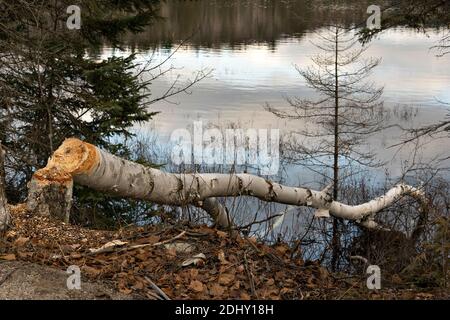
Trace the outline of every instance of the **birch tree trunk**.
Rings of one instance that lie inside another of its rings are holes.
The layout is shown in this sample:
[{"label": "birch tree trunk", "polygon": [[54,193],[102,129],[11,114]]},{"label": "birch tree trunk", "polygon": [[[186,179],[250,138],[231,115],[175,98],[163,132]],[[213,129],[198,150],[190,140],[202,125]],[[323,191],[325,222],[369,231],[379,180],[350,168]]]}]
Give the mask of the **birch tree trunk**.
[{"label": "birch tree trunk", "polygon": [[5,190],[5,178],[4,163],[5,153],[2,147],[0,141],[0,232],[2,232],[7,229],[10,220],[10,216],[7,205],[7,200]]},{"label": "birch tree trunk", "polygon": [[[364,220],[387,207],[404,195],[410,195],[422,203],[426,202],[425,196],[419,189],[403,184],[395,186],[383,196],[358,206],[352,206],[334,201],[328,191],[317,191],[306,188],[289,187],[249,174],[175,174],[144,166],[115,156],[90,144],[72,138],[66,140],[55,152],[46,167],[37,171],[29,185],[28,207],[34,211],[41,206],[45,213],[66,219],[71,205],[71,191],[73,182],[103,192],[122,197],[144,200],[159,204],[179,206],[192,205],[202,208],[212,216],[217,224],[222,227],[232,227],[232,222],[225,207],[221,206],[216,198],[221,197],[253,196],[265,201],[298,206],[309,206],[317,209],[317,216],[326,217],[330,215],[348,220],[363,221],[367,227],[375,227],[374,222]],[[45,203],[56,198],[63,203],[56,206]]]}]

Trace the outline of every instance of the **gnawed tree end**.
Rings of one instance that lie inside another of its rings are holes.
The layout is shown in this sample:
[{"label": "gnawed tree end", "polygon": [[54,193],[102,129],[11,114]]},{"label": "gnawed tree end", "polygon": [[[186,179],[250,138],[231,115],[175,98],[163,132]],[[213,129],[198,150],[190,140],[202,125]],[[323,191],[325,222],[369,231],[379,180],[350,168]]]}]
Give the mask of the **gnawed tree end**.
[{"label": "gnawed tree end", "polygon": [[73,182],[99,191],[122,197],[148,201],[159,204],[178,206],[194,205],[205,210],[214,220],[219,227],[228,228],[233,227],[233,222],[225,209],[216,198],[225,197],[252,196],[268,202],[273,202],[295,206],[309,206],[317,209],[317,216],[324,217],[332,216],[355,221],[368,228],[378,228],[373,218],[376,213],[390,206],[401,197],[410,196],[420,202],[422,211],[427,207],[427,200],[422,190],[403,184],[396,185],[384,195],[363,204],[352,206],[332,200],[327,189],[320,191],[303,188],[285,186],[251,174],[201,174],[197,173],[183,174],[166,173],[160,170],[122,159],[92,145],[73,138],[66,140],[52,156],[46,167],[37,171],[29,184],[28,209],[33,212],[49,215],[68,222],[72,199]]},{"label": "gnawed tree end", "polygon": [[28,185],[29,191],[27,201],[27,207],[30,212],[54,217],[65,222],[69,222],[71,206],[72,206],[73,180],[73,176],[79,173],[89,170],[98,159],[92,158],[97,153],[88,151],[93,148],[93,146],[75,139],[67,139],[53,155],[50,159],[46,167],[37,171]]}]

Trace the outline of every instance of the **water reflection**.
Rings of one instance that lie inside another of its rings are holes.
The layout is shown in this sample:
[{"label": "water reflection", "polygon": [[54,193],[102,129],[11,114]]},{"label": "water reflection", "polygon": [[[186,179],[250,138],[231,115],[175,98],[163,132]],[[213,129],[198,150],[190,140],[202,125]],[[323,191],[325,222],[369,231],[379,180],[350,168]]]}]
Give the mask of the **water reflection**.
[{"label": "water reflection", "polygon": [[170,0],[162,4],[160,15],[164,18],[162,22],[158,22],[154,27],[150,28],[138,36],[130,36],[125,39],[129,46],[137,48],[151,48],[156,44],[167,47],[171,47],[175,43],[189,38],[190,43],[197,47],[220,48],[224,45],[234,48],[241,48],[248,44],[258,43],[267,45],[270,50],[274,50],[280,39],[294,35],[298,37],[326,24],[340,23],[348,26],[352,24],[364,22],[367,16],[366,10],[371,1],[340,1],[340,5],[336,6],[331,5],[325,1],[317,0],[205,0],[188,1]]},{"label": "water reflection", "polygon": [[[300,121],[280,120],[264,110],[263,106],[266,102],[279,107],[287,106],[285,96],[295,96],[314,99],[318,94],[309,88],[295,70],[294,64],[304,67],[310,64],[310,57],[318,51],[311,43],[326,24],[337,22],[347,25],[355,25],[365,20],[368,1],[341,1],[345,4],[338,8],[325,5],[327,1],[311,0],[227,0],[223,1],[199,0],[195,1],[169,1],[162,9],[162,15],[167,18],[165,22],[147,30],[142,35],[125,38],[128,52],[138,51],[137,59],[145,62],[152,56],[155,63],[162,61],[172,54],[178,44],[193,35],[185,45],[176,53],[171,61],[176,70],[152,82],[151,93],[156,97],[166,91],[178,76],[186,80],[203,67],[214,69],[211,77],[204,80],[195,87],[190,95],[179,95],[167,101],[160,101],[152,106],[152,110],[162,112],[154,120],[135,128],[143,134],[157,135],[156,139],[167,153],[169,137],[174,130],[192,127],[195,120],[213,123],[224,129],[231,124],[240,128],[280,129],[282,135],[303,125]],[[439,34],[431,30],[427,35],[404,29],[396,29],[384,33],[372,42],[367,56],[382,57],[382,63],[374,71],[372,79],[377,85],[385,87],[383,99],[386,107],[391,111],[391,123],[397,123],[405,127],[416,127],[436,122],[444,118],[448,112],[447,107],[437,100],[450,102],[450,55],[437,59],[429,49],[439,38]],[[401,139],[401,131],[397,128],[392,128],[370,138],[366,147],[377,154],[380,160],[388,162],[385,168],[368,171],[365,177],[369,184],[384,181],[386,172],[393,177],[398,177],[413,160],[429,163],[431,159],[448,152],[448,140],[438,140],[422,146],[418,154],[413,153],[411,147],[399,150],[387,148]],[[241,198],[229,200],[233,216],[251,217],[255,214],[262,217],[284,210],[284,206]],[[323,181],[306,169],[296,166],[288,166],[279,174],[287,184],[318,188],[317,183]],[[283,225],[293,225],[291,230],[295,235],[304,226],[307,215],[291,215]],[[122,53],[104,49],[103,56]]]},{"label": "water reflection", "polygon": [[[171,62],[177,69],[153,82],[151,89],[154,96],[162,94],[178,76],[186,80],[198,70],[206,67],[214,69],[211,77],[204,80],[195,87],[191,95],[180,95],[168,101],[160,101],[151,108],[162,112],[152,123],[141,126],[142,131],[156,131],[163,144],[175,129],[187,127],[197,120],[219,124],[223,127],[229,122],[244,128],[282,129],[285,133],[303,124],[296,121],[281,120],[264,111],[263,106],[266,102],[279,107],[286,106],[285,96],[299,96],[305,98],[315,98],[317,93],[308,88],[293,66],[295,64],[303,67],[310,64],[310,57],[318,51],[310,42],[317,40],[317,34],[325,24],[336,22],[349,25],[358,24],[367,17],[366,10],[369,1],[347,1],[339,8],[320,5],[321,1],[293,0],[289,1],[251,0],[239,0],[217,1],[200,0],[196,1],[169,1],[162,8],[161,14],[167,19],[138,36],[124,39],[130,51],[139,50],[138,59],[144,61],[154,54],[155,62],[165,60],[175,49],[176,45],[193,34],[192,38],[176,53]],[[372,42],[366,56],[382,57],[382,64],[375,69],[372,79],[376,84],[385,87],[383,99],[392,114],[406,112],[417,116],[406,121],[394,115],[391,120],[407,127],[429,124],[442,119],[447,113],[446,107],[438,101],[450,101],[450,55],[438,59],[429,49],[439,38],[440,34],[430,30],[427,35],[406,29],[396,29],[384,33]],[[401,132],[397,129],[390,129],[370,139],[369,144],[382,160],[388,161],[388,168],[394,176],[401,174],[403,162],[410,157],[411,149],[404,149],[399,153],[386,147],[399,141]],[[422,147],[423,161],[442,152],[442,141]],[[113,54],[110,50],[104,49],[103,56]]]},{"label": "water reflection", "polygon": [[[310,32],[301,39],[293,38],[284,39],[273,52],[267,45],[252,45],[243,50],[233,50],[227,47],[217,50],[205,48],[198,50],[188,47],[181,49],[172,60],[173,65],[180,68],[153,84],[152,90],[155,95],[161,94],[175,79],[179,75],[186,79],[196,71],[204,67],[214,68],[213,76],[198,84],[191,95],[181,95],[173,99],[173,103],[161,102],[151,108],[163,112],[158,117],[157,125],[162,133],[168,133],[174,128],[181,126],[188,120],[203,118],[226,121],[256,122],[263,126],[284,126],[284,122],[275,119],[263,111],[262,105],[266,102],[279,106],[285,105],[284,96],[301,96],[307,98],[314,98],[316,93],[305,86],[305,82],[297,73],[293,65],[305,66],[310,64],[310,56],[317,51],[309,42],[317,36]],[[386,86],[383,98],[388,106],[404,105],[422,109],[431,108],[438,113],[434,116],[428,112],[420,117],[421,123],[430,123],[435,118],[440,118],[445,110],[437,100],[450,100],[449,92],[450,78],[450,61],[448,57],[438,59],[427,50],[437,36],[428,37],[411,31],[407,32],[396,30],[387,33],[373,43],[366,55],[383,57],[383,62],[375,71],[372,78],[377,84]],[[156,55],[161,60],[168,56],[172,50],[159,49]],[[143,53],[138,59],[145,60],[147,54]],[[398,36],[403,36],[403,42],[398,42]]]}]

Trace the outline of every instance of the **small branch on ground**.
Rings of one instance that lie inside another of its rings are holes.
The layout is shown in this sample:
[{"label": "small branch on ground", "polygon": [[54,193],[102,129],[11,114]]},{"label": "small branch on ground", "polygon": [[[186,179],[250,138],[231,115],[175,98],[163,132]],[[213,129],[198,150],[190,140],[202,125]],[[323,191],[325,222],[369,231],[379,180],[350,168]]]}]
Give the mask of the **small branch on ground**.
[{"label": "small branch on ground", "polygon": [[249,280],[252,296],[257,299],[258,299],[258,296],[256,292],[254,278],[253,274],[250,269],[247,258],[247,254],[245,251],[244,256],[244,267],[247,274],[247,276]]},{"label": "small branch on ground", "polygon": [[171,300],[164,292],[164,291],[157,286],[151,279],[146,276],[145,275],[145,280],[150,283],[151,287],[156,291],[157,291],[160,296],[165,300]]}]

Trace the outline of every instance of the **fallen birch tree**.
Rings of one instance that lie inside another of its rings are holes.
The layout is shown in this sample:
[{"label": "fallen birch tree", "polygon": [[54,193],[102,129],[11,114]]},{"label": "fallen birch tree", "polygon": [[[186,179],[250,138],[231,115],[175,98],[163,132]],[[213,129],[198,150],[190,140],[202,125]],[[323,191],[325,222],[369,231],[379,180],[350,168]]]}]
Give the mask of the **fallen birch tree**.
[{"label": "fallen birch tree", "polygon": [[385,194],[366,203],[353,206],[334,201],[327,190],[317,191],[307,188],[291,187],[282,185],[251,174],[210,174],[189,173],[181,174],[167,173],[160,170],[122,159],[92,145],[73,138],[64,141],[49,160],[46,167],[37,171],[30,182],[27,204],[30,211],[51,215],[68,222],[72,199],[73,182],[99,191],[126,198],[145,200],[158,204],[178,206],[192,205],[204,209],[214,220],[218,226],[226,228],[231,227],[233,223],[225,207],[220,204],[217,198],[224,197],[252,196],[265,201],[297,206],[305,206],[316,208],[316,217],[327,217],[332,216],[355,221],[369,228],[377,228],[373,215],[390,206],[402,197],[411,196],[419,202],[423,211],[427,205],[427,200],[422,190],[403,184],[396,185]]}]

